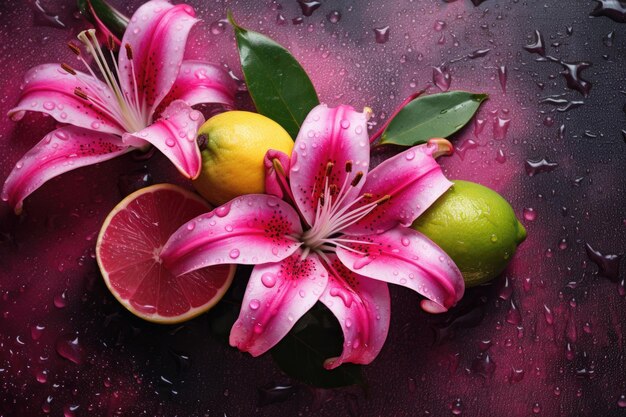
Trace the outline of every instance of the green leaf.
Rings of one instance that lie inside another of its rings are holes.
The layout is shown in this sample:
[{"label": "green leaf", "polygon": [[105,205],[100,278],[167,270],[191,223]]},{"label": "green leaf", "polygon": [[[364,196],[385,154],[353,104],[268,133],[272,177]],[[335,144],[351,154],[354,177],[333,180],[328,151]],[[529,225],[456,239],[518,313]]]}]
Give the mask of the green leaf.
[{"label": "green leaf", "polygon": [[344,364],[333,370],[326,370],[323,366],[324,361],[329,358],[339,356],[342,350],[343,340],[342,332],[338,322],[327,308],[318,303],[315,307],[302,317],[288,334],[271,351],[272,356],[282,371],[291,377],[313,386],[325,388],[330,388],[360,384],[364,384],[360,366],[353,364]]},{"label": "green leaf", "polygon": [[112,6],[105,0],[77,0],[78,7],[81,14],[97,26],[103,25],[107,29],[116,37],[121,40],[125,30],[128,25],[129,21],[128,17],[127,17]]},{"label": "green leaf", "polygon": [[404,146],[411,146],[427,142],[429,139],[441,137],[446,138],[461,129],[474,115],[483,101],[487,99],[487,95],[461,91],[454,91],[420,97],[410,102],[393,118],[383,133],[381,139],[380,144],[392,144]]},{"label": "green leaf", "polygon": [[249,92],[259,113],[264,115],[277,122],[295,139],[302,123],[311,109],[320,103],[313,85],[307,74],[295,58],[283,47],[269,38],[258,33],[244,29],[235,23],[230,12],[228,18],[234,29],[242,68]]}]

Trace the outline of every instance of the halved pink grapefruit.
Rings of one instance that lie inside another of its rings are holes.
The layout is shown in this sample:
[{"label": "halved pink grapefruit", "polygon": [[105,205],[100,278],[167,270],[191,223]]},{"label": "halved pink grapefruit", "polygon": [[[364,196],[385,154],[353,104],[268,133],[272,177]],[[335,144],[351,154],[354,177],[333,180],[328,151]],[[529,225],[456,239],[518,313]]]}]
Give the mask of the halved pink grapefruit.
[{"label": "halved pink grapefruit", "polygon": [[168,184],[158,184],[137,191],[124,198],[106,218],[99,234],[96,247],[97,262],[105,282],[112,294],[132,313],[145,320],[161,323],[176,323],[190,319],[208,310],[220,300],[231,284],[235,270],[235,265],[218,265],[205,268],[177,277],[164,268],[160,259],[160,251],[170,235],[186,222],[212,208],[207,203],[195,194],[176,186]]}]

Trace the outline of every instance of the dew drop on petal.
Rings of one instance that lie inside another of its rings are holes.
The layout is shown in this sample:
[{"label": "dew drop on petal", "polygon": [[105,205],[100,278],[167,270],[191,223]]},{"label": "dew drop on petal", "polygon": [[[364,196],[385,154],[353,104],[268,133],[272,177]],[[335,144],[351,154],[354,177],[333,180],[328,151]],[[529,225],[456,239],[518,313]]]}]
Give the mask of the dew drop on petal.
[{"label": "dew drop on petal", "polygon": [[235,259],[239,257],[240,255],[240,251],[237,249],[232,249],[229,254],[230,258]]},{"label": "dew drop on petal", "polygon": [[55,104],[52,102],[45,102],[43,105],[43,107],[47,110],[53,110],[55,108]]},{"label": "dew drop on petal", "polygon": [[249,306],[251,310],[255,310],[259,309],[260,305],[260,301],[256,299],[254,299],[250,301]]},{"label": "dew drop on petal", "polygon": [[350,122],[348,120],[344,119],[340,121],[340,124],[341,128],[346,129],[348,129],[350,126]]},{"label": "dew drop on petal", "polygon": [[402,245],[405,246],[405,247],[410,245],[410,240],[408,238],[404,237],[401,240]]},{"label": "dew drop on petal", "polygon": [[175,145],[176,144],[174,140],[170,138],[168,138],[165,143],[166,143],[166,145],[170,147],[174,147]]},{"label": "dew drop on petal", "polygon": [[355,261],[353,265],[353,268],[357,270],[362,268],[366,266],[372,262],[372,260],[371,258],[366,256]]},{"label": "dew drop on petal", "polygon": [[194,110],[189,113],[189,117],[192,121],[196,121],[200,119],[201,114],[199,111],[195,110]]},{"label": "dew drop on petal", "polygon": [[276,277],[274,274],[270,273],[264,273],[261,278],[262,283],[265,287],[270,288],[274,287],[276,283]]},{"label": "dew drop on petal", "polygon": [[413,160],[415,157],[415,152],[411,150],[412,151],[407,152],[405,156],[406,160]]},{"label": "dew drop on petal", "polygon": [[352,325],[352,320],[350,318],[346,318],[345,322],[345,326],[348,328],[350,328]]},{"label": "dew drop on petal", "polygon": [[224,205],[219,207],[215,210],[215,214],[219,217],[225,217],[230,211],[230,205]]},{"label": "dew drop on petal", "polygon": [[187,230],[191,231],[194,230],[195,226],[195,222],[191,222],[187,224]]},{"label": "dew drop on petal", "polygon": [[94,129],[99,129],[101,125],[99,122],[95,121],[91,123],[91,128]]}]

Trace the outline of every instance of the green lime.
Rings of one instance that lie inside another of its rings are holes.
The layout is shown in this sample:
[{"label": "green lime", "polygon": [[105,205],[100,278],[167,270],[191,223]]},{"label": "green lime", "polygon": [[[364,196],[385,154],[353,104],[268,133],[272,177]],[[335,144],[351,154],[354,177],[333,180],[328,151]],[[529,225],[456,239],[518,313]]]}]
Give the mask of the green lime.
[{"label": "green lime", "polygon": [[444,250],[454,261],[462,273],[467,287],[475,286],[486,282],[498,276],[506,267],[513,256],[517,247],[526,237],[526,230],[516,217],[511,205],[496,192],[479,184],[467,181],[455,180],[453,186],[413,223],[412,227],[426,235]]}]

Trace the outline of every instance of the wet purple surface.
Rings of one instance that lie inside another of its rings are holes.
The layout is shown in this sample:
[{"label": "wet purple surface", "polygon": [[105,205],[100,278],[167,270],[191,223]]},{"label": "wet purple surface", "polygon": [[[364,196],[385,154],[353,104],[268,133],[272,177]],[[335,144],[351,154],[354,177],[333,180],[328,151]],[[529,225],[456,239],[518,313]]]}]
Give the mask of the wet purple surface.
[{"label": "wet purple surface", "polygon": [[[103,218],[125,193],[147,181],[185,183],[159,153],[144,161],[128,156],[63,175],[49,182],[25,202],[25,215],[16,219],[5,204],[0,204],[0,415],[131,416],[422,416],[626,416],[626,363],[624,349],[626,326],[626,268],[620,255],[626,250],[626,205],[624,172],[626,168],[626,44],[624,20],[626,6],[620,1],[419,0],[396,2],[265,2],[190,2],[204,21],[194,29],[189,57],[202,57],[223,64],[240,77],[232,31],[222,20],[230,8],[241,25],[270,35],[290,49],[309,72],[323,103],[373,107],[377,124],[383,123],[399,102],[416,90],[427,87],[432,91],[464,89],[491,94],[474,122],[453,139],[459,152],[442,162],[449,178],[473,180],[494,188],[509,200],[530,234],[505,274],[492,285],[471,290],[457,308],[446,316],[430,316],[418,309],[419,298],[408,290],[392,288],[392,323],[387,343],[376,361],[364,369],[368,387],[321,390],[301,386],[282,375],[269,356],[256,359],[228,347],[209,335],[210,321],[206,315],[179,326],[156,326],[133,317],[110,296],[100,277],[94,258],[95,239]],[[75,12],[74,1],[4,1],[0,6],[1,76],[0,114],[5,114],[18,98],[20,80],[27,69],[40,63],[69,61],[73,57],[64,45],[86,26]],[[19,157],[55,126],[52,120],[31,114],[17,125],[5,118],[0,122],[0,180],[4,180]],[[130,15],[140,2],[127,2],[121,9]]]}]

